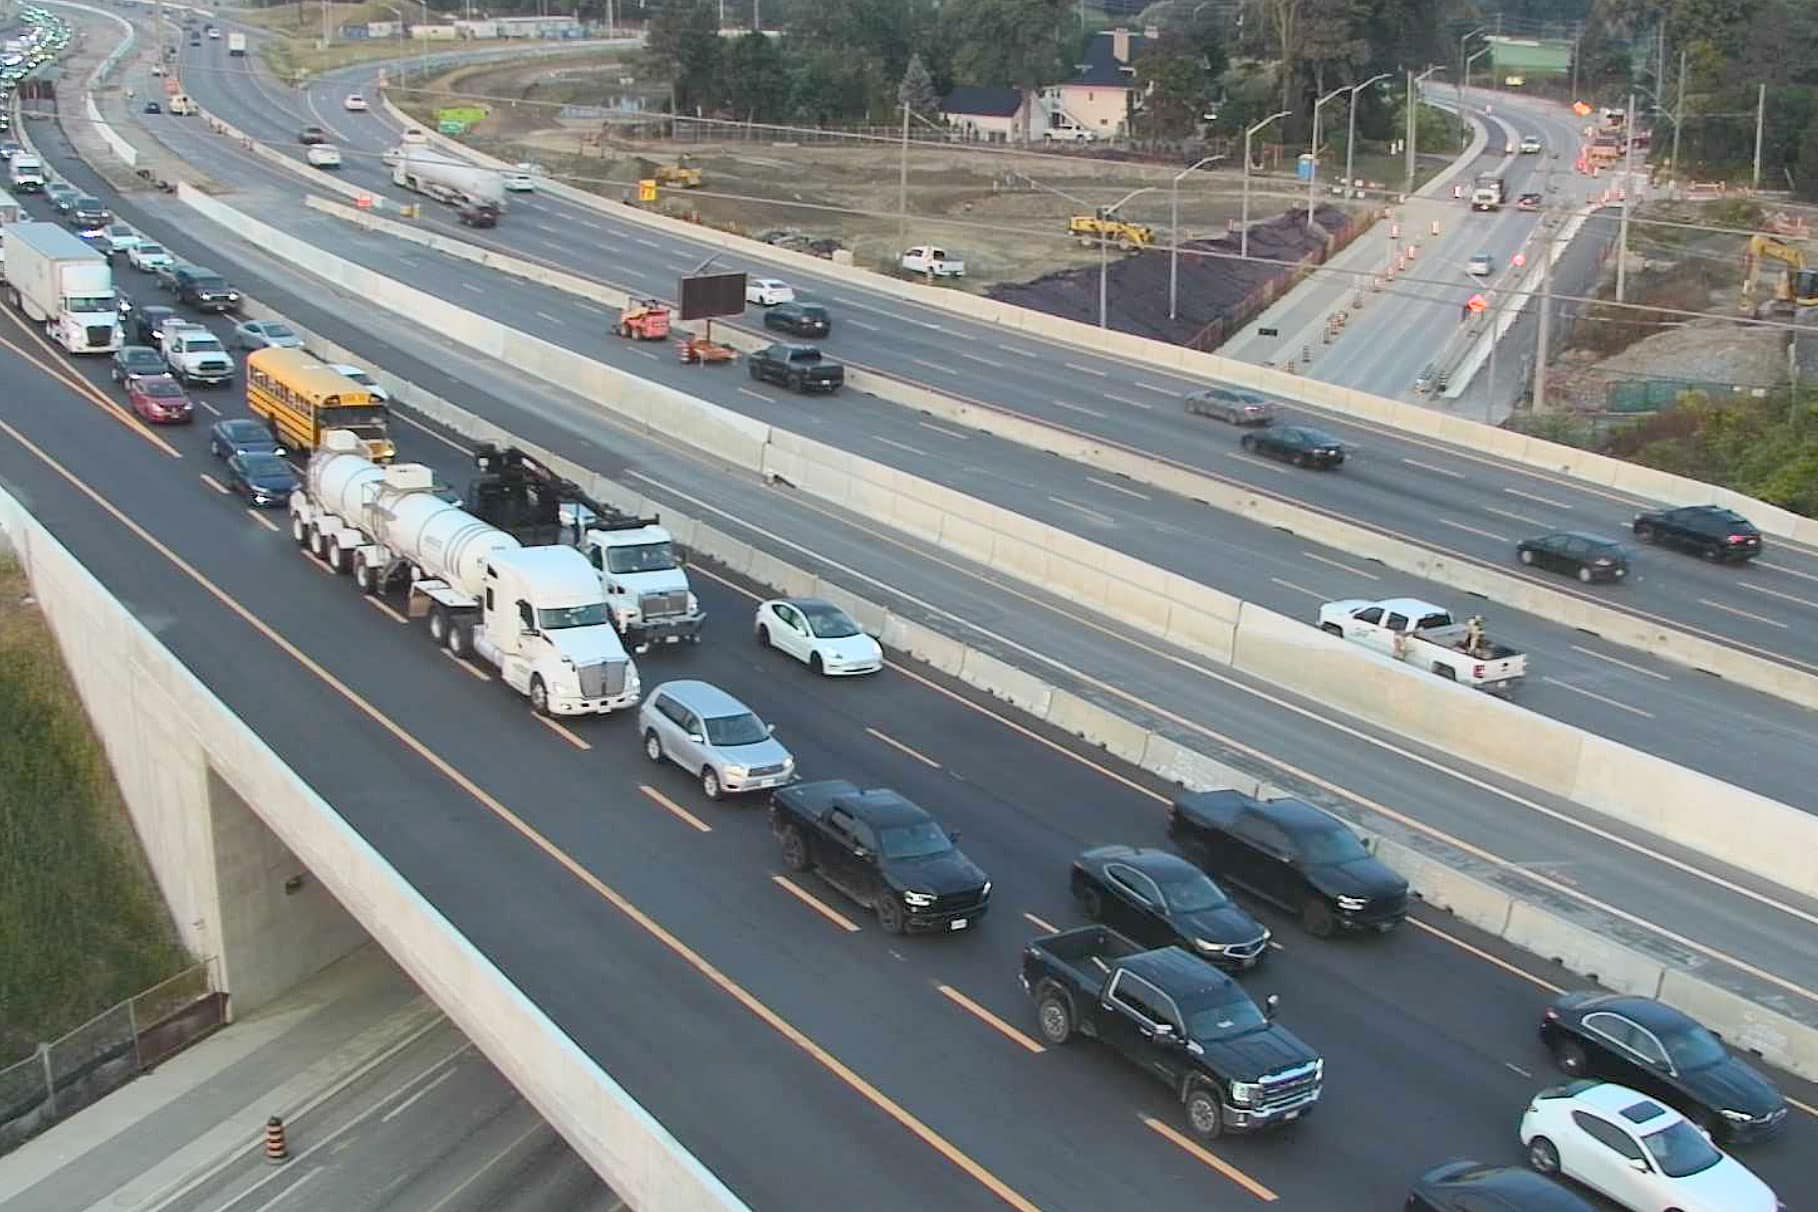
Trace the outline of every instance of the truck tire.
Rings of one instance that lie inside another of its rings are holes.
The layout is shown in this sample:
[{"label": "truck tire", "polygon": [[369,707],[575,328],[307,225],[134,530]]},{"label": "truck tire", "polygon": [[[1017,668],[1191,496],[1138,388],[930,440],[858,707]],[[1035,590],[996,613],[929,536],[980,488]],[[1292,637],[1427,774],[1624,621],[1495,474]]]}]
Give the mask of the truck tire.
[{"label": "truck tire", "polygon": [[324,562],[332,572],[338,575],[344,575],[348,570],[348,559],[346,551],[340,546],[337,539],[330,537],[325,540]]},{"label": "truck tire", "polygon": [[306,548],[308,536],[307,528],[300,515],[292,513],[291,522],[291,534],[294,542],[300,548]]},{"label": "truck tire", "polygon": [[317,525],[313,522],[308,525],[306,535],[306,548],[310,554],[319,559],[324,556],[324,540]]},{"label": "truck tire", "polygon": [[759,365],[756,361],[748,361],[747,365],[749,374],[752,379],[761,381],[762,377]]},{"label": "truck tire", "polygon": [[805,379],[800,373],[794,373],[787,376],[786,385],[790,391],[800,394],[805,391]]},{"label": "truck tire", "polygon": [[1323,938],[1331,936],[1335,931],[1336,923],[1331,907],[1322,896],[1316,894],[1311,896],[1304,902],[1300,916],[1303,927],[1307,932],[1315,937]]},{"label": "truck tire", "polygon": [[447,646],[451,629],[449,617],[446,610],[439,605],[433,605],[430,611],[427,623],[428,632],[433,642],[439,646]]},{"label": "truck tire", "polygon": [[1045,1044],[1057,1047],[1065,1045],[1072,1039],[1075,1029],[1074,1014],[1070,1000],[1064,992],[1049,983],[1045,983],[1038,988],[1036,999],[1038,1030]]},{"label": "truck tire", "polygon": [[808,871],[812,866],[812,859],[805,840],[799,829],[792,825],[784,828],[780,837],[781,858],[786,868],[791,871],[800,873]]},{"label": "truck tire", "polygon": [[902,902],[886,887],[876,899],[874,906],[879,926],[886,934],[901,935],[905,929],[905,915]]},{"label": "truck tire", "polygon": [[472,648],[471,631],[459,618],[449,618],[446,646],[449,653],[459,659],[466,659]]},{"label": "truck tire", "polygon": [[550,715],[547,687],[540,675],[534,675],[529,686],[529,697],[534,712],[541,717]]},{"label": "truck tire", "polygon": [[1222,1101],[1217,1091],[1203,1082],[1194,1082],[1186,1092],[1183,1102],[1187,1124],[1193,1135],[1203,1140],[1213,1140],[1221,1135],[1223,1126]]},{"label": "truck tire", "polygon": [[372,596],[378,592],[378,574],[363,553],[359,553],[354,556],[353,577],[356,586],[362,594]]}]

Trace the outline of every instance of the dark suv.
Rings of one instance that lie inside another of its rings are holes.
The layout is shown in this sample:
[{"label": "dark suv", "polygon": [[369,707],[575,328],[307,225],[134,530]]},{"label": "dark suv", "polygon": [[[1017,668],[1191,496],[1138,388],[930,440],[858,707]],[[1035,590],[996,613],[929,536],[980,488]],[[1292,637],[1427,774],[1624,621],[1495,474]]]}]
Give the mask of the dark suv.
[{"label": "dark suv", "polygon": [[226,280],[212,270],[194,266],[186,266],[178,269],[174,275],[174,287],[179,299],[202,311],[225,312],[237,311],[241,303],[241,294],[229,286]]},{"label": "dark suv", "polygon": [[1265,801],[1227,790],[1183,795],[1174,802],[1169,813],[1169,835],[1184,854],[1217,879],[1236,886],[1298,914],[1307,932],[1323,938],[1340,929],[1390,931],[1407,916],[1408,883],[1368,853],[1356,835],[1340,820],[1304,802],[1288,799]]},{"label": "dark suv", "polygon": [[1745,561],[1759,555],[1762,549],[1761,534],[1755,526],[1735,511],[1715,505],[1699,505],[1646,512],[1635,519],[1631,527],[1637,538],[1645,542],[1658,543],[1698,554],[1711,561]]},{"label": "dark suv", "polygon": [[98,199],[90,196],[83,196],[76,199],[70,210],[69,221],[72,227],[85,231],[104,228],[113,221],[113,216],[106,206]]}]

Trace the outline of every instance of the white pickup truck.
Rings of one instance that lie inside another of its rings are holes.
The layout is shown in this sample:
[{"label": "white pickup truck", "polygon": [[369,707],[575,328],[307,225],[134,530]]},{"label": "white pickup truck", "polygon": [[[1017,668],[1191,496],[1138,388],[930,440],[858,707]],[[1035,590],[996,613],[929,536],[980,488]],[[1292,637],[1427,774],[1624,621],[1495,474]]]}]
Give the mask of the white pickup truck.
[{"label": "white pickup truck", "polygon": [[951,257],[943,250],[932,246],[918,246],[907,250],[901,255],[900,265],[905,272],[934,277],[963,277],[966,273],[966,266],[963,260]]},{"label": "white pickup truck", "polygon": [[1442,607],[1415,599],[1366,600],[1352,599],[1324,603],[1319,611],[1319,625],[1323,631],[1425,669],[1444,679],[1505,695],[1526,676],[1526,655],[1488,640],[1480,618],[1460,624]]}]

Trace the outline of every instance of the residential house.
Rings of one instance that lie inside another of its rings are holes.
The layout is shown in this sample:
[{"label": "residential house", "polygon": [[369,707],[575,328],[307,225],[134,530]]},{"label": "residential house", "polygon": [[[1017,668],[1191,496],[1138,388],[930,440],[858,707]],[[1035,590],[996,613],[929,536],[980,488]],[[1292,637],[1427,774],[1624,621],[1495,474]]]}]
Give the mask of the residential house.
[{"label": "residential house", "polygon": [[966,139],[987,142],[1020,142],[1027,139],[1032,124],[1033,100],[1031,94],[1017,88],[986,86],[961,86],[954,89],[943,102],[941,109],[946,123]]},{"label": "residential house", "polygon": [[1142,91],[1135,80],[1134,60],[1144,46],[1160,36],[1155,26],[1136,33],[1124,27],[1100,31],[1087,45],[1084,63],[1077,64],[1074,78],[1043,89],[1044,127],[1082,127],[1098,140],[1111,140],[1127,134],[1131,115],[1140,107]]}]

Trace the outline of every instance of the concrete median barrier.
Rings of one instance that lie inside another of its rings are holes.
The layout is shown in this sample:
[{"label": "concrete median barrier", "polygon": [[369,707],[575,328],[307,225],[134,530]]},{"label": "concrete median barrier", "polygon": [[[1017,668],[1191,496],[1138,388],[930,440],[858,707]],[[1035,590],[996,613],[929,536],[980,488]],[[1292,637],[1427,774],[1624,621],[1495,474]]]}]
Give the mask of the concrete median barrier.
[{"label": "concrete median barrier", "polygon": [[[1599,932],[1565,915],[1554,892],[1541,892],[1532,901],[1491,879],[1492,858],[1450,852],[1426,838],[1397,838],[1362,829],[1373,851],[1408,879],[1415,892],[1456,917],[1546,958],[1557,957],[1622,987],[1651,993],[1680,1006],[1777,1065],[1818,1080],[1818,1028],[1787,1013],[1784,1007],[1743,997],[1681,967],[1683,954],[1670,963],[1642,951],[1634,936],[1624,943],[1615,931]],[[908,654],[946,674],[963,677],[1041,720],[1131,761],[1173,784],[1192,791],[1232,787],[1252,796],[1278,790],[1251,771],[1238,768],[1141,720],[1094,704],[1035,675],[974,649],[963,640],[821,578],[815,592],[839,598],[890,650]],[[760,567],[781,580],[791,580],[789,557],[764,554],[749,541],[660,504],[637,491],[518,438],[462,408],[395,377],[396,398],[466,438],[520,446],[606,502],[632,513],[662,513],[666,525],[695,552],[743,574]],[[338,355],[341,351],[300,327],[315,352]],[[1523,876],[1518,864],[1505,864],[1511,885]],[[1331,654],[1366,655],[1339,644]],[[1358,819],[1368,822],[1368,809],[1352,806]],[[1470,691],[1443,688],[1471,699]],[[759,579],[774,591],[785,586]],[[1392,665],[1389,674],[1412,672]]]},{"label": "concrete median barrier", "polygon": [[[1316,629],[1007,509],[635,377],[434,298],[309,247],[190,189],[183,196],[205,214],[224,216],[230,227],[260,233],[270,251],[359,284],[361,294],[412,318],[433,317],[450,336],[484,352],[504,349],[512,365],[724,460],[785,480],[801,492],[849,508],[1094,611],[1181,645],[1189,651],[1339,708],[1396,736],[1430,746],[1627,822],[1651,821],[1656,834],[1811,896],[1818,893],[1809,856],[1818,852],[1818,819],[1729,786],[1701,779],[1661,759],[1619,746],[1324,635]],[[1697,786],[1697,801],[1661,810],[1655,788]],[[1725,833],[1732,807],[1763,827],[1757,836]],[[1619,779],[1604,778],[1586,766],[1591,742],[1609,765],[1626,773]],[[1561,611],[1552,615],[1570,622],[1584,616]]]}]

